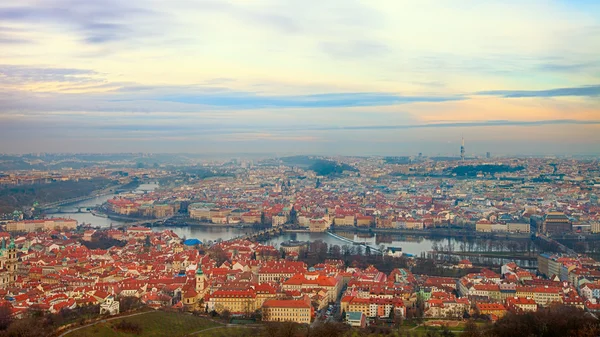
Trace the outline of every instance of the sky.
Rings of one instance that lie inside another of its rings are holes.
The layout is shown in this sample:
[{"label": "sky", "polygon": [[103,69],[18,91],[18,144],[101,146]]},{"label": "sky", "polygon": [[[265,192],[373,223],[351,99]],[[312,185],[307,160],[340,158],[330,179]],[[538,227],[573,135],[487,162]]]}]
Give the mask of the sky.
[{"label": "sky", "polygon": [[61,152],[155,152],[317,154],[342,155],[459,155],[461,137],[465,138],[467,155],[554,154],[600,154],[600,0],[497,0],[367,0],[229,0],[0,0],[0,153]]}]

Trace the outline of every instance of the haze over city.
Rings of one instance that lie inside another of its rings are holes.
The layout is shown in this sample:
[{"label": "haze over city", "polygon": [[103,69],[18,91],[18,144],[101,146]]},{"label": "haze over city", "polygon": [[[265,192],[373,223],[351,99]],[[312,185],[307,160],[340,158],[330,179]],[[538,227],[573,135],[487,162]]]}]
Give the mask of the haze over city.
[{"label": "haze over city", "polygon": [[464,135],[468,154],[597,154],[600,141],[600,4],[596,1],[326,1],[175,1],[92,1],[86,0],[2,1],[0,10],[0,152],[145,152],[366,154],[408,154],[455,155]]}]

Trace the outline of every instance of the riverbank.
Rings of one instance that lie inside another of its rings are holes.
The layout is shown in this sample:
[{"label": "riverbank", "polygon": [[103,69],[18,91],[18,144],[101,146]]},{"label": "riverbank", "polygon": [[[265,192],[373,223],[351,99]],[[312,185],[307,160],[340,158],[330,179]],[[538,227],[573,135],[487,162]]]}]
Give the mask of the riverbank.
[{"label": "riverbank", "polygon": [[[429,237],[451,237],[460,238],[464,237],[471,238],[494,239],[511,239],[526,240],[530,239],[531,234],[527,233],[484,233],[461,229],[438,228],[419,230],[392,228],[373,228],[346,226],[333,227],[329,228],[331,232],[367,233],[371,234],[375,233],[397,235],[407,235]],[[171,223],[165,224],[170,227],[187,226],[210,227],[231,228],[252,228],[253,224],[218,224],[194,220],[185,217],[184,219],[170,220]],[[299,228],[286,228],[282,231],[292,233],[309,233],[309,229]]]},{"label": "riverbank", "polygon": [[403,235],[414,235],[428,237],[464,237],[471,238],[494,239],[530,239],[532,234],[526,233],[484,233],[473,231],[469,231],[458,229],[437,228],[420,230],[389,228],[370,228],[348,227],[335,227],[330,231],[334,232],[338,231],[343,232],[370,233],[375,233]]},{"label": "riverbank", "polygon": [[436,251],[435,254],[448,255],[456,256],[461,257],[487,257],[492,258],[515,259],[522,260],[537,261],[537,253],[533,256],[525,252],[516,252],[494,251],[474,252],[452,251]]}]

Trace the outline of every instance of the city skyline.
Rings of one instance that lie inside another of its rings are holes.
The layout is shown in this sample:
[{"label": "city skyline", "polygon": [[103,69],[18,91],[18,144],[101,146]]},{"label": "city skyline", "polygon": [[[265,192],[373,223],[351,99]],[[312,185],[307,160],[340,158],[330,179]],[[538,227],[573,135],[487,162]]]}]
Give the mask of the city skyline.
[{"label": "city skyline", "polygon": [[254,4],[235,1],[181,1],[166,3],[158,1],[92,1],[77,0],[0,2],[0,153],[60,152],[269,153],[364,155],[460,155],[460,139],[464,136],[467,157],[474,154],[599,154],[600,134],[600,49],[600,4],[593,1],[531,1],[527,2],[467,1],[452,4],[438,1],[384,1],[370,4],[334,0],[326,3],[262,1]]}]

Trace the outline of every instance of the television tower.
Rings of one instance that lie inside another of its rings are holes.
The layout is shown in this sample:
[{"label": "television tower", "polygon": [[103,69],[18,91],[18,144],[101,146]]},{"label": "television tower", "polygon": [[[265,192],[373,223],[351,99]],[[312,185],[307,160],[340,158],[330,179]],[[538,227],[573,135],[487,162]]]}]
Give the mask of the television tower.
[{"label": "television tower", "polygon": [[462,137],[462,143],[460,149],[461,161],[464,161],[465,159],[465,146],[464,137]]}]

